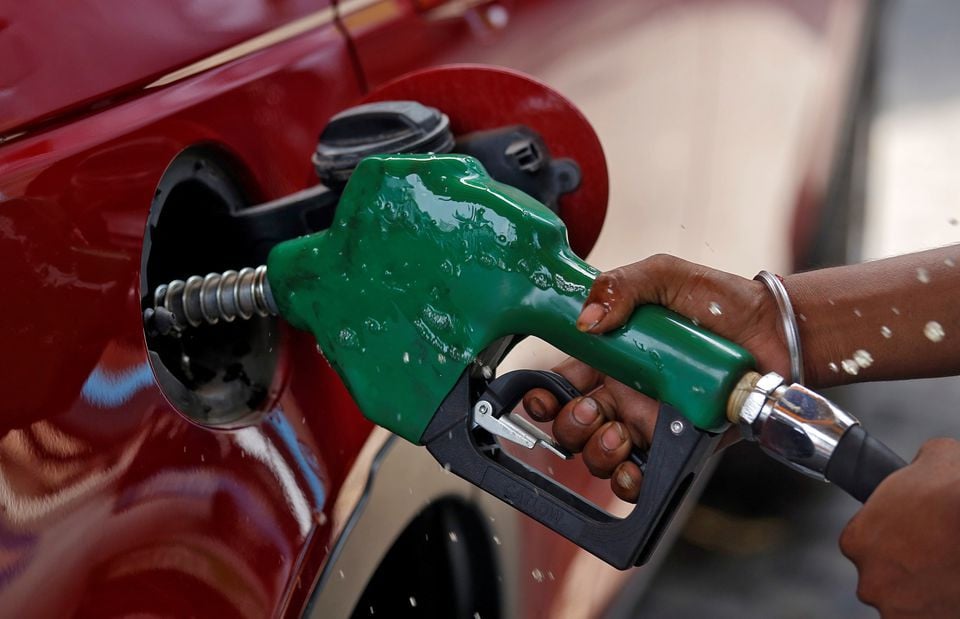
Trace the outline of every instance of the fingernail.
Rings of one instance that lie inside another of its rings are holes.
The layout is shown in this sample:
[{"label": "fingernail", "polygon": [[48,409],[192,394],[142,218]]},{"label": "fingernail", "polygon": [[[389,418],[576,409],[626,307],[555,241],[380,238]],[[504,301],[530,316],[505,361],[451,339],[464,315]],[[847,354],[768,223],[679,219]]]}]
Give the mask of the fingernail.
[{"label": "fingernail", "polygon": [[544,403],[538,398],[534,397],[530,400],[528,412],[534,417],[540,419],[546,416],[546,409]]},{"label": "fingernail", "polygon": [[630,490],[634,488],[635,483],[633,478],[627,470],[621,469],[617,476],[617,483],[622,489]]},{"label": "fingernail", "polygon": [[598,409],[596,401],[589,397],[584,397],[573,407],[573,416],[576,421],[582,425],[587,426],[591,425],[596,419],[598,415]]},{"label": "fingernail", "polygon": [[603,432],[600,439],[601,444],[604,449],[608,451],[613,451],[622,445],[626,438],[622,427],[620,423],[614,423]]},{"label": "fingernail", "polygon": [[577,328],[581,331],[588,332],[598,325],[607,312],[606,308],[602,305],[597,303],[589,303],[582,311],[577,321]]}]

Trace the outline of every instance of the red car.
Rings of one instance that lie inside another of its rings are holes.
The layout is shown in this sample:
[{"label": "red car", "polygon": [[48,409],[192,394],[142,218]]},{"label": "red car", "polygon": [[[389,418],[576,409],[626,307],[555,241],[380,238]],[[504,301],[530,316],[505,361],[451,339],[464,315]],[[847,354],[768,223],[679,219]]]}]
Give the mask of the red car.
[{"label": "red car", "polygon": [[[371,427],[308,337],[271,318],[217,326],[177,341],[155,342],[143,333],[142,304],[155,286],[175,278],[257,264],[266,246],[253,227],[236,224],[251,207],[316,185],[310,159],[319,132],[334,114],[359,102],[371,88],[412,69],[450,58],[507,62],[498,54],[532,45],[523,28],[577,28],[570,20],[599,9],[596,2],[491,3],[468,0],[264,0],[131,3],[85,0],[67,5],[41,0],[0,7],[0,254],[3,294],[0,431],[0,609],[5,616],[385,616],[492,617],[601,612],[614,598],[623,576],[578,553],[577,548],[443,471],[426,452]],[[777,3],[806,21],[844,69],[854,65],[861,21],[837,38],[829,18],[864,3],[820,2],[814,10],[801,1]],[[818,208],[826,177],[819,158],[799,164],[807,208]],[[581,468],[558,469],[558,478],[592,496],[607,497],[605,483],[592,483]],[[812,122],[832,145],[845,103],[838,97]],[[642,10],[652,14],[683,3],[645,2]],[[599,218],[567,223],[599,228]]]}]

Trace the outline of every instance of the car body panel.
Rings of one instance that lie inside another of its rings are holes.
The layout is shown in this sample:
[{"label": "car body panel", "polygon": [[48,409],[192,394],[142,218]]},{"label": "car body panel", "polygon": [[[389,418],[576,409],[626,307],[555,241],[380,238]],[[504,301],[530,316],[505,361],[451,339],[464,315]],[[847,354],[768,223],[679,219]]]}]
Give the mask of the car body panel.
[{"label": "car body panel", "polygon": [[[410,515],[357,510],[366,484],[379,494],[376,473],[362,456],[378,440],[307,336],[283,329],[279,367],[267,404],[246,428],[210,429],[187,420],[161,395],[150,369],[141,323],[139,278],[145,220],[159,179],[176,155],[195,143],[211,145],[238,171],[236,180],[252,202],[283,196],[315,182],[309,161],[318,131],[332,114],[361,99],[367,89],[412,68],[450,60],[506,64],[549,80],[546,60],[565,50],[584,55],[599,37],[588,29],[600,3],[579,1],[502,3],[514,21],[501,33],[483,10],[490,3],[434,3],[424,12],[411,0],[341,0],[332,13],[325,2],[245,2],[236,16],[215,0],[150,5],[157,15],[90,1],[51,17],[52,3],[22,3],[0,15],[0,41],[27,61],[0,71],[0,269],[5,284],[0,414],[0,606],[5,614],[43,616],[151,613],[178,616],[295,616],[308,607],[323,617],[322,596],[337,593],[334,566],[346,560],[373,570],[378,548],[365,548],[365,561],[348,553],[365,542],[344,524],[353,514],[389,520],[383,540]],[[444,491],[470,498],[482,511],[503,519],[503,557],[507,616],[596,616],[610,604],[628,575],[614,571],[538,524],[461,485]],[[837,93],[853,63],[859,0],[794,1],[773,3],[812,32],[810,54]],[[578,463],[558,463],[539,453],[534,461],[592,500],[618,511],[605,482],[590,478]],[[803,123],[818,155],[834,139],[843,97],[832,96]],[[630,11],[639,32],[674,9],[697,13],[722,10],[713,2],[644,1]],[[451,478],[427,458],[411,475],[430,501],[435,474]],[[628,126],[586,111],[606,143]],[[556,357],[519,350],[510,363],[528,367],[548,366]],[[337,607],[344,610],[369,574],[354,573]],[[786,164],[798,179],[823,161],[797,157]],[[713,128],[708,121],[691,129],[694,140],[706,140]],[[622,165],[611,166],[614,183],[634,181]],[[637,255],[645,249],[617,240],[619,253]],[[828,27],[840,13],[852,15],[846,29]],[[725,2],[741,11],[772,3]],[[345,550],[329,565],[329,551],[340,543]]]},{"label": "car body panel", "polygon": [[446,51],[452,48],[462,49],[475,62],[480,61],[487,50],[476,45],[460,45],[465,41],[493,42],[492,37],[497,28],[486,17],[486,10],[494,4],[504,13],[514,6],[516,2],[494,3],[489,0],[345,0],[338,8],[344,28],[351,40],[369,88],[373,88],[416,66],[433,62]]},{"label": "car body panel", "polygon": [[361,95],[346,42],[333,22],[238,62],[227,64],[62,126],[25,137],[0,149],[0,271],[15,294],[8,297],[2,337],[5,351],[0,459],[5,545],[0,605],[7,613],[48,615],[156,612],[174,615],[265,616],[302,605],[307,590],[295,584],[317,572],[330,526],[325,513],[371,428],[309,340],[283,334],[283,351],[272,394],[258,422],[236,430],[213,430],[191,423],[168,404],[154,382],[145,346],[139,306],[140,257],[146,215],[161,174],[178,152],[195,143],[216,144],[243,172],[240,180],[253,200],[276,198],[307,186],[312,174],[309,163],[318,126]]},{"label": "car body panel", "polygon": [[193,1],[189,0],[153,1],[127,3],[104,0],[80,0],[67,7],[55,0],[38,0],[27,3],[7,3],[0,11],[0,57],[5,58],[0,71],[0,135],[18,132],[48,121],[102,109],[173,70],[247,40],[309,16],[331,24],[335,18],[330,0],[243,0],[239,2],[216,0]]}]

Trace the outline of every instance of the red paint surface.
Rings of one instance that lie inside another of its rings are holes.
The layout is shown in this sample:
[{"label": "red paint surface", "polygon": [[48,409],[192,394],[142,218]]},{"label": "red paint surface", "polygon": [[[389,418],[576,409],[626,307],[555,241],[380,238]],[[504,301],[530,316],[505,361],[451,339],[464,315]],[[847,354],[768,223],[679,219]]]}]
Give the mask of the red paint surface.
[{"label": "red paint surface", "polygon": [[[421,2],[417,0],[380,0],[368,8],[344,15],[344,27],[349,34],[369,85],[375,87],[410,69],[434,60],[438,55],[463,41],[477,38],[484,39],[490,30],[482,21],[482,9],[489,1],[472,6],[470,2],[448,2],[444,0]],[[471,46],[468,53],[477,54],[478,50]],[[508,0],[505,5],[511,8],[515,3]],[[450,7],[463,7],[450,12]]]},{"label": "red paint surface", "polygon": [[[285,333],[274,397],[259,423],[238,431],[214,430],[191,424],[167,403],[156,386],[148,362],[140,316],[139,273],[144,226],[153,193],[166,166],[183,148],[203,141],[229,153],[246,173],[240,180],[266,200],[306,187],[312,176],[309,158],[319,129],[333,113],[356,101],[361,92],[343,36],[333,24],[262,52],[37,135],[29,135],[0,149],[0,271],[7,290],[0,336],[4,350],[0,380],[5,396],[0,402],[0,608],[8,616],[99,616],[156,613],[172,616],[265,616],[299,610],[324,556],[329,530],[325,515],[370,428],[306,336]],[[63,98],[72,95],[70,79],[59,84],[48,79],[46,86]]]},{"label": "red paint surface", "polygon": [[73,0],[68,4],[55,0],[31,0],[27,2],[6,2],[0,12],[0,134],[16,131],[63,114],[89,111],[91,107],[109,105],[111,97],[122,96],[132,87],[146,85],[161,75],[296,19],[330,6],[330,0],[202,0],[181,0],[126,2],[103,0]]}]

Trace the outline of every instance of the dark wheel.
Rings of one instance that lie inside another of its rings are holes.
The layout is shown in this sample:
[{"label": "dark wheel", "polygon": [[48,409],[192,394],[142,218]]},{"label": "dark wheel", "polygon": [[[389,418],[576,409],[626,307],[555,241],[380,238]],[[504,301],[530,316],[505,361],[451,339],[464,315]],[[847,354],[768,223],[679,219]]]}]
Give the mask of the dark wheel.
[{"label": "dark wheel", "polygon": [[463,500],[450,498],[434,503],[418,515],[396,541],[372,577],[352,614],[352,618],[380,617],[403,618],[440,617],[454,619],[492,619],[501,617],[498,573],[489,532],[481,515]]}]

